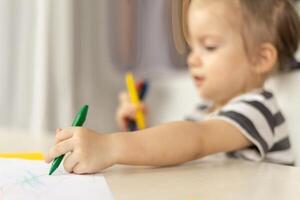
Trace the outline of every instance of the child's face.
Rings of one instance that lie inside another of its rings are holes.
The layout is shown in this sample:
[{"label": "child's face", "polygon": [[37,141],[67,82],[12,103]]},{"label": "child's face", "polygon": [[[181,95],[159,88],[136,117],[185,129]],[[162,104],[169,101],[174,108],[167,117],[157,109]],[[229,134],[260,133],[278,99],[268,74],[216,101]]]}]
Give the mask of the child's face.
[{"label": "child's face", "polygon": [[231,13],[226,10],[226,6],[221,3],[210,3],[200,8],[190,8],[188,23],[191,48],[191,52],[188,59],[189,69],[197,87],[199,93],[203,98],[211,100],[217,103],[224,103],[233,97],[252,88],[253,87],[252,83],[253,75],[250,69],[251,65],[245,51],[242,38],[239,30],[238,20],[234,26],[234,20],[229,20],[228,17]]}]

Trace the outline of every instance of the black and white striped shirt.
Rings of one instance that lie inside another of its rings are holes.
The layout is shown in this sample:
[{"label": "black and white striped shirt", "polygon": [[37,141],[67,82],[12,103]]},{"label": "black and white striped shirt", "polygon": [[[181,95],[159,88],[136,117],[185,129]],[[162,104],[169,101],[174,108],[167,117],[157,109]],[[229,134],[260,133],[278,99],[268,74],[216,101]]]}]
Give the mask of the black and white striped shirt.
[{"label": "black and white striped shirt", "polygon": [[241,95],[233,99],[215,113],[205,114],[209,106],[205,105],[200,105],[195,112],[187,117],[187,120],[201,120],[218,119],[223,120],[231,124],[240,130],[240,132],[250,140],[253,144],[251,147],[234,152],[228,153],[229,156],[245,158],[246,159],[256,161],[265,161],[283,164],[292,165],[294,164],[294,159],[292,153],[285,119],[279,108],[273,94],[270,92],[262,89]]}]

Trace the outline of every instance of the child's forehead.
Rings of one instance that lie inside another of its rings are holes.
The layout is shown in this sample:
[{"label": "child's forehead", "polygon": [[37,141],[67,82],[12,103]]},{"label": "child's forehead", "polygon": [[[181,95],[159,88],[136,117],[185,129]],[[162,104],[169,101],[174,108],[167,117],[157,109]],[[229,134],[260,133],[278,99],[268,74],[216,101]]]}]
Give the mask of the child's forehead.
[{"label": "child's forehead", "polygon": [[[224,1],[216,0],[218,1],[211,1],[207,4],[192,4],[190,8],[189,15],[189,21],[188,23],[190,31],[193,29],[199,32],[207,33],[211,32],[232,31],[236,31],[240,32],[240,21],[241,17],[239,17],[237,11],[234,15],[233,9],[228,9],[229,5],[225,5]],[[217,3],[222,2],[224,3]]]}]

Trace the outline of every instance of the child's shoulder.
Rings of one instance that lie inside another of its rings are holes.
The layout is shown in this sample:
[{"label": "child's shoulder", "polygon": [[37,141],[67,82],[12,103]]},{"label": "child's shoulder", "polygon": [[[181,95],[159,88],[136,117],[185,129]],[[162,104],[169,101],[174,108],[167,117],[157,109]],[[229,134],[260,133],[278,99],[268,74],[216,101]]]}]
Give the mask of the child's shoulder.
[{"label": "child's shoulder", "polygon": [[260,90],[252,91],[238,96],[234,98],[221,108],[218,113],[211,117],[211,119],[219,119],[227,122],[234,126],[246,137],[250,140],[253,145],[249,148],[240,151],[234,152],[236,157],[241,157],[253,160],[266,160],[277,163],[292,164],[293,162],[293,157],[291,153],[291,148],[288,135],[288,131],[285,118],[280,109],[272,92],[261,88]]},{"label": "child's shoulder", "polygon": [[248,106],[251,108],[255,107],[254,108],[265,114],[269,112],[270,114],[274,114],[280,111],[280,108],[275,97],[273,92],[262,88],[249,92],[245,93],[235,97],[226,104],[225,104],[221,110],[225,110],[229,109],[233,107],[239,108],[241,106],[240,110],[241,109],[245,109],[248,111],[249,111],[249,107],[248,109],[246,109]]},{"label": "child's shoulder", "polygon": [[273,93],[270,91],[262,88],[260,89],[254,90],[250,92],[244,93],[240,95],[233,98],[222,107],[217,110],[213,110],[213,103],[208,101],[203,101],[197,105],[193,112],[186,116],[184,119],[194,121],[200,121],[212,117],[221,113],[221,112],[228,111],[232,110],[244,113],[248,113],[253,111],[253,106],[255,111],[257,109],[264,113],[269,112],[271,115],[279,111],[279,108]]},{"label": "child's shoulder", "polygon": [[227,104],[240,101],[255,101],[262,102],[275,100],[273,92],[270,91],[266,89],[262,88],[258,89],[245,93],[242,94],[233,98]]}]

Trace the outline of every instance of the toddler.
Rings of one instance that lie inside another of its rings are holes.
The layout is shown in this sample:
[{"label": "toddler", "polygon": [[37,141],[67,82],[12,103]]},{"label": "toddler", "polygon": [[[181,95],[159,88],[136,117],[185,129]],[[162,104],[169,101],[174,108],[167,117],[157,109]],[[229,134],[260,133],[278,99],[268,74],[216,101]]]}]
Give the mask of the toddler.
[{"label": "toddler", "polygon": [[133,106],[130,102],[127,94],[121,95],[121,101],[117,113],[117,120],[120,127],[125,129],[121,132],[108,134],[98,133],[87,128],[73,127],[57,130],[55,146],[51,149],[46,159],[50,163],[54,158],[62,154],[67,154],[63,164],[67,171],[77,173],[94,173],[99,172],[115,164],[162,166],[175,165],[219,152],[225,152],[230,156],[256,161],[265,161],[290,165],[294,163],[285,120],[272,93],[264,89],[264,83],[271,74],[291,71],[295,67],[300,68],[294,57],[298,46],[300,34],[300,22],[291,1],[287,0],[192,0],[189,10],[188,19],[188,40],[191,50],[188,60],[189,71],[199,94],[203,99],[208,100],[210,104],[199,106],[197,110],[205,118],[199,119],[192,114],[188,120],[168,123],[129,133],[125,128],[129,118],[134,118],[137,109],[141,109],[145,106]]}]

